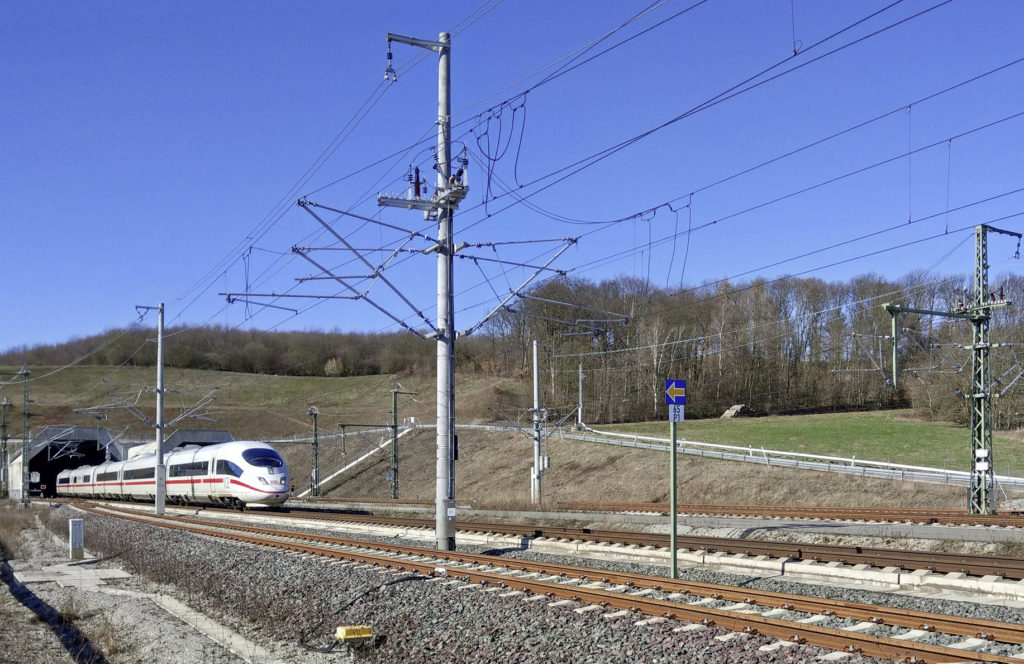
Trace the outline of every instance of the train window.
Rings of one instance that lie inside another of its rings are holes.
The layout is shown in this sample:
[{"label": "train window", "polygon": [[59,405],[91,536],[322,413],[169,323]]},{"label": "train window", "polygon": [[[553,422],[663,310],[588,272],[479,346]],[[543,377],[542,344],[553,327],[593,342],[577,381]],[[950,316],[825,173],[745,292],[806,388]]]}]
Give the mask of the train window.
[{"label": "train window", "polygon": [[155,477],[155,473],[154,468],[150,466],[151,467],[146,467],[127,470],[124,471],[123,476],[124,480],[143,479],[150,479]]},{"label": "train window", "polygon": [[263,467],[280,467],[284,466],[283,458],[275,451],[268,449],[247,449],[242,452],[242,456],[245,461],[254,466]]},{"label": "train window", "polygon": [[59,485],[60,484],[70,484],[71,477],[61,477],[57,479]]},{"label": "train window", "polygon": [[201,461],[182,464],[176,464],[169,467],[168,471],[169,477],[179,477],[200,475],[204,475],[208,474],[209,465],[207,461]]},{"label": "train window", "polygon": [[231,461],[225,460],[218,460],[216,464],[216,474],[221,475],[230,475],[236,477],[241,477],[242,473],[242,469]]},{"label": "train window", "polygon": [[100,473],[96,475],[96,481],[98,482],[117,481],[117,472],[115,471]]},{"label": "train window", "polygon": [[82,481],[89,484],[91,476],[87,475],[85,476],[84,476]]}]

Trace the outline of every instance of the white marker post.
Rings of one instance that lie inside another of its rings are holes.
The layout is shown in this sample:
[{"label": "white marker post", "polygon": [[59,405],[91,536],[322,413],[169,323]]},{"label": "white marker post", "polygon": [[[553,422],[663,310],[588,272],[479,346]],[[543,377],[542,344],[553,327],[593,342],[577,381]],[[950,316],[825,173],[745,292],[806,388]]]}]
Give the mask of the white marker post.
[{"label": "white marker post", "polygon": [[69,540],[70,560],[82,560],[84,557],[84,519],[69,519]]}]

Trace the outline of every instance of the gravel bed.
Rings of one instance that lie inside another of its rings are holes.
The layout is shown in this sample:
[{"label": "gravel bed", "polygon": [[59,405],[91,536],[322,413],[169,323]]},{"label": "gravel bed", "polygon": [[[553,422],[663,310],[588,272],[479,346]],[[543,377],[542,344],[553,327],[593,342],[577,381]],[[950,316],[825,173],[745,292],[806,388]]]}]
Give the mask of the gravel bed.
[{"label": "gravel bed", "polygon": [[[727,585],[865,604],[891,607],[915,611],[941,613],[1009,623],[1024,624],[1024,612],[1019,608],[931,597],[925,597],[787,580],[777,577],[754,577],[704,569],[681,567],[678,571],[680,580]],[[496,549],[490,546],[460,545],[459,550],[469,553],[499,555],[506,558],[555,563],[654,576],[668,576],[668,567],[664,566],[552,555],[517,549]],[[302,527],[297,525],[289,528],[298,531],[366,541],[424,547],[424,541],[346,532]]]},{"label": "gravel bed", "polygon": [[[797,594],[864,604],[886,606],[910,610],[942,613],[1012,623],[1024,623],[1024,613],[1018,608],[943,599],[882,592],[785,580],[771,577],[753,577],[703,569],[689,569],[679,568],[679,578],[690,581],[738,586],[782,593]],[[663,566],[602,561],[587,558],[557,557],[525,551],[504,552],[503,557],[540,561],[555,561],[566,564],[657,576],[667,576],[667,567]],[[464,546],[462,550],[482,553],[490,551],[485,547]]]},{"label": "gravel bed", "polygon": [[[810,662],[829,651],[809,646],[796,646],[765,653],[757,649],[776,640],[762,635],[739,635],[724,642],[716,639],[730,632],[716,628],[674,633],[684,622],[671,621],[640,627],[632,625],[643,616],[629,615],[608,620],[603,610],[577,614],[574,606],[546,607],[544,602],[526,602],[522,596],[500,597],[504,593],[461,589],[449,579],[429,580],[253,546],[240,545],[108,517],[85,515],[87,546],[96,554],[115,555],[126,570],[166,585],[175,595],[277,653],[286,652],[288,662],[466,662],[578,662],[585,663],[694,661],[715,662]],[[338,625],[372,624],[376,636],[374,643],[349,651],[349,646],[339,646],[325,659],[302,646],[329,648],[336,644],[332,634]],[[52,520],[59,529],[66,528],[66,519],[81,514],[64,507],[53,510]],[[855,655],[843,660],[852,664],[879,661]]]},{"label": "gravel bed", "polygon": [[[235,655],[145,598],[155,590],[143,579],[134,576],[100,588],[84,589],[74,583],[32,582],[22,585],[12,568],[28,574],[55,565],[68,563],[67,545],[60,546],[49,531],[41,527],[22,531],[19,559],[0,564],[0,578],[8,591],[0,593],[0,664],[180,664],[184,662],[203,662],[207,664],[245,664],[245,660]],[[88,566],[109,567],[110,562],[81,563]]]},{"label": "gravel bed", "polygon": [[[924,597],[786,580],[775,577],[753,577],[704,569],[679,569],[679,577],[686,580],[758,589],[774,592],[803,595],[863,604],[893,607],[907,610],[937,613],[1010,623],[1024,624],[1024,613],[1019,608],[930,597]],[[549,562],[655,576],[667,576],[668,568],[664,566],[608,561],[537,553],[518,549],[497,549],[487,546],[461,545],[461,551],[543,562]],[[354,533],[296,528],[315,533],[375,542],[424,546],[423,541]],[[965,637],[930,632],[915,640],[935,645],[948,646],[962,641]],[[990,646],[987,651],[997,655],[1023,655],[1023,646]],[[834,618],[820,625],[839,628],[848,627],[858,621]],[[883,636],[902,634],[910,630],[885,626],[871,633]],[[733,604],[724,600],[710,605],[719,608]],[[656,593],[653,597],[665,598]]]}]

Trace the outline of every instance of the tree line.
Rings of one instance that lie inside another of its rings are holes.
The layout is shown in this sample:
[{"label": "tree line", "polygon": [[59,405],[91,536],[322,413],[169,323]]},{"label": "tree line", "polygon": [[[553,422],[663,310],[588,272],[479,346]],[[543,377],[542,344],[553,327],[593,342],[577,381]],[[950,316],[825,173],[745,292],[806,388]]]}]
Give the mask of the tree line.
[{"label": "tree line", "polygon": [[[900,315],[897,387],[892,384],[891,315],[881,306],[888,302],[918,309],[949,311],[974,299],[969,277],[933,279],[917,273],[892,281],[869,273],[841,283],[811,278],[706,282],[694,287],[659,288],[646,281],[625,276],[598,282],[562,278],[536,288],[493,319],[480,333],[456,342],[456,368],[509,377],[528,375],[532,366],[531,343],[535,338],[543,349],[540,361],[544,405],[569,411],[578,401],[580,367],[586,420],[596,422],[665,419],[663,388],[666,377],[688,381],[687,417],[713,417],[740,402],[764,414],[909,407],[930,418],[966,421],[971,381],[971,325],[965,321],[920,314]],[[331,332],[260,332],[214,326],[166,330],[165,365],[189,369],[310,376],[346,376],[435,372],[435,345],[408,333],[374,334]],[[84,364],[153,366],[156,359],[153,328],[130,327],[56,344],[14,348],[0,355],[0,365],[60,366],[79,360]],[[1022,426],[1021,370],[1015,352],[1024,335],[1024,313],[1018,305],[993,309],[990,361],[995,393],[1003,395],[994,401],[995,424],[1001,427]],[[990,297],[996,305],[1021,292],[1022,278],[1012,275],[999,280]],[[524,407],[531,397],[522,394],[511,407]]]},{"label": "tree line", "polygon": [[[662,290],[643,280],[623,278],[596,283],[583,280],[549,282],[497,319],[489,330],[498,372],[523,371],[529,364],[529,341],[535,338],[546,348],[541,361],[552,402],[576,404],[582,365],[585,418],[603,422],[666,419],[664,379],[687,379],[687,416],[714,418],[736,403],[766,414],[911,407],[924,417],[964,422],[969,416],[972,328],[969,322],[939,316],[903,313],[898,317],[897,382],[892,382],[892,315],[882,306],[886,303],[933,311],[950,311],[970,306],[974,298],[972,280],[963,276],[937,280],[917,273],[892,281],[870,273],[844,282],[827,282],[814,278],[707,282],[695,287]],[[994,422],[1002,428],[1022,425],[1022,368],[1015,355],[1024,335],[1024,313],[1019,306],[993,308],[989,340],[999,345],[989,352],[994,393],[1003,395],[993,401]],[[999,305],[1023,291],[1020,276],[1002,277],[986,300]],[[628,323],[620,322],[601,312],[628,316]]]}]

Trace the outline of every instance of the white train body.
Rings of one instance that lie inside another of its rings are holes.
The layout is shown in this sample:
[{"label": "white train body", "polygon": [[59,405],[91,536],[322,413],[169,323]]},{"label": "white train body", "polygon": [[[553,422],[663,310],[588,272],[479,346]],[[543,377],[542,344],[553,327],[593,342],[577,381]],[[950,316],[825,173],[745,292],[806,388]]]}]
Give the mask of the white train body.
[{"label": "white train body", "polygon": [[[242,505],[280,505],[289,497],[291,484],[286,466],[280,455],[268,444],[254,441],[235,441],[205,446],[188,446],[173,450],[164,456],[166,472],[166,498],[169,503],[204,503]],[[153,501],[156,493],[155,468],[155,454],[144,454],[118,462],[112,462],[66,470],[57,475],[57,496]]]}]

